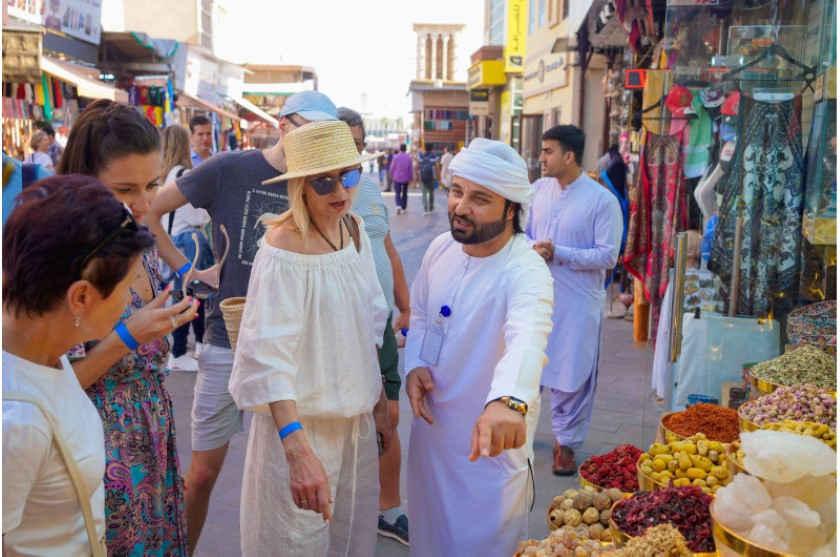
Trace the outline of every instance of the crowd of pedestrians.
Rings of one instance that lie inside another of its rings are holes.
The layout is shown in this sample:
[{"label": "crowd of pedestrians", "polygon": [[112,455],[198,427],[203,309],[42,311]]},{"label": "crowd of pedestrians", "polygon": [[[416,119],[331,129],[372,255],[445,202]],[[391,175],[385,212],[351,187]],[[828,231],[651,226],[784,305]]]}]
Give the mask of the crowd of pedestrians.
[{"label": "crowd of pedestrians", "polygon": [[[511,555],[526,532],[533,494],[530,476],[541,386],[551,389],[556,474],[567,474],[588,425],[596,379],[604,274],[615,264],[622,225],[617,200],[580,170],[584,134],[572,126],[557,126],[543,135],[543,179],[531,185],[525,160],[504,143],[479,138],[458,152],[422,150],[415,163],[404,144],[396,153],[366,152],[364,121],[354,109],[337,107],[322,92],[306,91],[290,96],[278,114],[280,141],[267,149],[212,153],[211,124],[202,116],[160,132],[134,108],[110,101],[95,101],[81,113],[56,164],[51,162],[49,134],[33,136],[33,164],[55,168],[56,176],[19,184],[6,214],[6,173],[4,168],[3,299],[3,536],[6,555],[189,555],[195,552],[232,436],[243,430],[243,411],[253,412],[243,473],[240,525],[242,555],[374,555],[377,533],[410,545],[411,555]],[[424,214],[433,213],[435,187],[446,188],[449,230],[432,241],[410,290],[392,236],[382,189],[394,188],[398,216],[406,210],[410,183],[421,184]],[[195,372],[189,470],[181,470],[167,376],[171,369]],[[397,431],[401,386],[398,339],[405,339],[405,390],[414,414],[408,446],[408,509],[401,506],[400,480],[402,449]],[[222,300],[246,298],[234,350],[220,307]],[[362,169],[368,161],[379,161],[379,179]],[[197,342],[194,355],[186,352],[191,327]],[[572,326],[584,314],[586,327]]]}]

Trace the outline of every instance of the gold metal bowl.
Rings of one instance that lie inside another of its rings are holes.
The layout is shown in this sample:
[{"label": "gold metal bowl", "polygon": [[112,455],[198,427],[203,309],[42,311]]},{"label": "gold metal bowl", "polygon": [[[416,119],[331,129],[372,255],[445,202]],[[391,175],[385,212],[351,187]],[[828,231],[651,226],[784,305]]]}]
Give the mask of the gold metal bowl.
[{"label": "gold metal bowl", "polygon": [[774,391],[783,386],[754,376],[751,371],[747,373],[747,379],[751,388],[755,393],[757,397],[772,394]]},{"label": "gold metal bowl", "polygon": [[605,488],[603,488],[585,479],[582,473],[582,469],[585,462],[579,466],[578,470],[578,474],[579,480],[581,487],[587,487],[587,486],[591,487],[597,491],[600,492],[604,491]]},{"label": "gold metal bowl", "polygon": [[657,481],[647,475],[637,466],[639,489],[639,491],[653,491],[667,488],[669,484]]},{"label": "gold metal bowl", "polygon": [[662,415],[659,424],[659,434],[661,438],[664,442],[663,444],[667,444],[671,442],[678,441],[684,441],[687,437],[683,436],[671,431],[664,425],[665,419],[669,416],[679,412],[669,412]]},{"label": "gold metal bowl", "polygon": [[745,474],[750,475],[748,471],[740,464],[737,462],[736,455],[736,449],[731,445],[726,445],[725,447],[726,451],[728,471],[730,475],[733,479],[735,475],[740,474]]},{"label": "gold metal bowl", "polygon": [[749,402],[745,402],[740,406],[738,410],[739,422],[739,427],[741,432],[751,432],[760,429],[760,426],[756,423],[749,420],[743,415],[743,409],[746,404],[749,404]]},{"label": "gold metal bowl", "polygon": [[795,555],[771,550],[754,543],[722,524],[716,516],[714,507],[715,502],[713,499],[710,509],[713,537],[719,553],[722,554],[722,548],[727,548],[741,556],[752,557],[796,557]]},{"label": "gold metal bowl", "polygon": [[[578,474],[579,480],[581,487],[591,487],[598,492],[602,492],[608,489],[586,480],[581,472],[585,462],[579,466],[578,470]],[[622,492],[624,498],[631,497],[634,493]]]}]

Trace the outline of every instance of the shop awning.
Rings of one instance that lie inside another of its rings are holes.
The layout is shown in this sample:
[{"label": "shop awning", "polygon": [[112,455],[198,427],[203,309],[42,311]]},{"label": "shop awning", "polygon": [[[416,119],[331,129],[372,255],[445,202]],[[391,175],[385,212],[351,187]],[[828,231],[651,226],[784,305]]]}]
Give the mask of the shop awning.
[{"label": "shop awning", "polygon": [[90,98],[102,98],[124,103],[128,103],[128,96],[126,92],[101,82],[98,78],[100,73],[98,69],[59,60],[42,54],[40,64],[43,71],[58,79],[76,85],[78,96]]},{"label": "shop awning", "polygon": [[191,95],[185,92],[179,92],[179,103],[185,100],[186,102],[216,113],[220,116],[237,121],[241,120],[240,116],[229,111],[215,104]]},{"label": "shop awning", "polygon": [[260,108],[244,98],[234,98],[234,101],[242,107],[270,124],[277,129],[279,121]]}]

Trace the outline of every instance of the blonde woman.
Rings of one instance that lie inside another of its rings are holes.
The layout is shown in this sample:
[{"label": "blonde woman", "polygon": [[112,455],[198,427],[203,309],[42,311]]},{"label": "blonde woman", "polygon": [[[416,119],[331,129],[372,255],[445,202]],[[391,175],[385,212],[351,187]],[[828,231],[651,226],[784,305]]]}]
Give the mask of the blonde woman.
[{"label": "blonde woman", "polygon": [[33,152],[25,159],[24,163],[29,163],[38,164],[51,171],[54,170],[52,159],[48,152],[53,140],[49,136],[44,130],[36,130],[30,138],[29,145]]},{"label": "blonde woman", "polygon": [[[197,268],[206,269],[215,263],[212,251],[203,230],[210,221],[210,217],[206,210],[194,207],[189,203],[161,217],[162,226],[178,249],[192,262],[195,255],[195,246],[192,236],[197,233],[200,255]],[[205,328],[205,310],[203,304],[198,311],[198,317],[190,323],[183,324],[173,332],[173,343],[168,364],[170,369],[177,371],[197,372],[198,368],[196,359],[202,348]],[[171,183],[192,169],[191,152],[191,137],[188,129],[180,125],[174,125],[167,128],[164,132],[163,162],[161,176],[165,177],[164,184]],[[192,327],[196,342],[195,357],[187,353],[187,343],[190,327]],[[173,288],[178,291],[183,291],[182,279],[172,272]]]},{"label": "blonde woman", "polygon": [[242,554],[248,556],[276,554],[281,547],[283,555],[373,555],[375,549],[379,483],[376,440],[388,447],[387,407],[377,357],[388,312],[376,274],[370,243],[361,219],[349,213],[361,175],[363,162],[380,154],[358,154],[349,126],[337,120],[309,123],[289,133],[283,142],[289,172],[265,183],[287,180],[291,209],[271,222],[255,259],[236,348],[230,391],[239,408],[255,411],[247,450],[241,502]]}]

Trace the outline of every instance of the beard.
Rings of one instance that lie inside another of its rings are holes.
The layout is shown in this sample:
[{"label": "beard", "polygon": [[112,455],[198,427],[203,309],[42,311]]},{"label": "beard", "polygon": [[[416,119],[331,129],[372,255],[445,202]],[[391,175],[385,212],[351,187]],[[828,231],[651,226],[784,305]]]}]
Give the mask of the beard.
[{"label": "beard", "polygon": [[505,214],[498,220],[478,224],[474,221],[466,217],[458,216],[459,220],[467,226],[467,230],[456,230],[453,225],[456,217],[453,211],[448,213],[451,232],[453,239],[462,244],[469,245],[480,244],[491,240],[504,233],[507,225],[507,219]]}]

